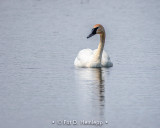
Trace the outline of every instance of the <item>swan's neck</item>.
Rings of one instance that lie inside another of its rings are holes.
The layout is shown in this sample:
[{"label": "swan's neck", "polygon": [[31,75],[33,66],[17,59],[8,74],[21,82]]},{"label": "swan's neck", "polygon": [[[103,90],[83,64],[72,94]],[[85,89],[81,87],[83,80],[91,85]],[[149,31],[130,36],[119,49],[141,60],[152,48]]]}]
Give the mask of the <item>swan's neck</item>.
[{"label": "swan's neck", "polygon": [[104,31],[101,35],[100,33],[100,40],[97,51],[96,50],[95,57],[96,61],[100,61],[101,62],[102,55],[105,42],[105,33]]}]

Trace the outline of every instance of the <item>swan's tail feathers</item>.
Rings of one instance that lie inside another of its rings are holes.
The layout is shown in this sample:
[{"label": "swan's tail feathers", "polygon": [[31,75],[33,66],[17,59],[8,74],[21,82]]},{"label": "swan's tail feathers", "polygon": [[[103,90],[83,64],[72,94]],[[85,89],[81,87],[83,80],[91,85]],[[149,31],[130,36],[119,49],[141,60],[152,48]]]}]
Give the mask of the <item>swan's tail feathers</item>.
[{"label": "swan's tail feathers", "polygon": [[106,65],[106,67],[112,67],[113,65],[113,63],[112,62],[108,62]]},{"label": "swan's tail feathers", "polygon": [[108,57],[108,61],[106,67],[112,67],[113,65],[113,64],[110,59],[109,55]]},{"label": "swan's tail feathers", "polygon": [[103,51],[102,58],[102,63],[101,61],[102,67],[107,67],[108,68],[113,66],[113,64],[110,59],[110,58],[105,51]]}]

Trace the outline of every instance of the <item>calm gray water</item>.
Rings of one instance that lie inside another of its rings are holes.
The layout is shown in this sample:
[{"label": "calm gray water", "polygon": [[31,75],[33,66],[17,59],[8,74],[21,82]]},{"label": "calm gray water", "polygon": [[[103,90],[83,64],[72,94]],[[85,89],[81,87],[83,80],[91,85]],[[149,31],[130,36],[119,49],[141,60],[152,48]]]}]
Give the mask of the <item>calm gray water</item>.
[{"label": "calm gray water", "polygon": [[[101,126],[85,125],[78,125],[74,126],[58,125],[56,121],[61,120],[74,120],[79,121],[84,120],[88,121],[91,120],[109,122],[100,127],[105,128],[159,128],[160,124],[160,0],[123,0],[119,1],[115,0],[32,0],[28,1],[24,0],[1,0],[0,3],[0,128],[7,128],[82,128],[93,128]],[[86,48],[96,49],[99,41],[99,36],[97,35],[87,40],[86,38],[91,30],[93,25],[99,23],[105,27],[107,36],[105,48],[114,64],[112,68],[107,69],[75,68],[73,64],[75,58],[79,50]],[[53,120],[56,124],[51,124]]]}]

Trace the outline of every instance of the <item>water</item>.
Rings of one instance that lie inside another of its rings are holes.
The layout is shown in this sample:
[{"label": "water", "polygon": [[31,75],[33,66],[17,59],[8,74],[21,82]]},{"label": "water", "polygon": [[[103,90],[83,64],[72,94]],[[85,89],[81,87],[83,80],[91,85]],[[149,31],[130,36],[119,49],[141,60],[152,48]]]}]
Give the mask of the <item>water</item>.
[{"label": "water", "polygon": [[[81,127],[88,128],[97,127],[91,125],[87,126],[81,125],[74,126],[72,125],[68,126],[64,125],[52,124],[52,121],[63,120],[75,120],[79,121],[84,120],[107,121],[108,123],[101,126],[103,128],[122,128],[126,127],[133,128],[159,128],[160,124],[160,37],[160,14],[160,1],[156,0],[144,0],[140,1],[136,0],[123,0],[119,1],[113,0],[72,0],[68,1],[60,0],[32,0],[28,1],[22,0],[6,0],[0,2],[0,128],[7,128],[11,127],[16,128],[67,128]],[[86,38],[91,30],[93,25],[98,23],[102,24],[105,27],[107,36],[105,49],[109,54],[114,65],[112,68],[106,69],[105,68],[99,69],[75,68],[73,64],[75,58],[79,50],[86,48],[96,49],[99,41],[99,36],[95,36],[87,40]]]}]

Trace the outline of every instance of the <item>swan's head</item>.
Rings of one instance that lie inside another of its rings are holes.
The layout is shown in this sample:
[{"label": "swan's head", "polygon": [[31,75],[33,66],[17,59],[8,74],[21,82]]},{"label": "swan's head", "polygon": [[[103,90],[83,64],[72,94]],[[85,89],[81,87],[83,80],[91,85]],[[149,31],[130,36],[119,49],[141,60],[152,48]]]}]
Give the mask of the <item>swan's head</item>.
[{"label": "swan's head", "polygon": [[87,37],[88,38],[89,38],[95,35],[96,34],[100,34],[104,33],[104,28],[101,24],[98,24],[94,25],[94,26],[91,32]]}]

